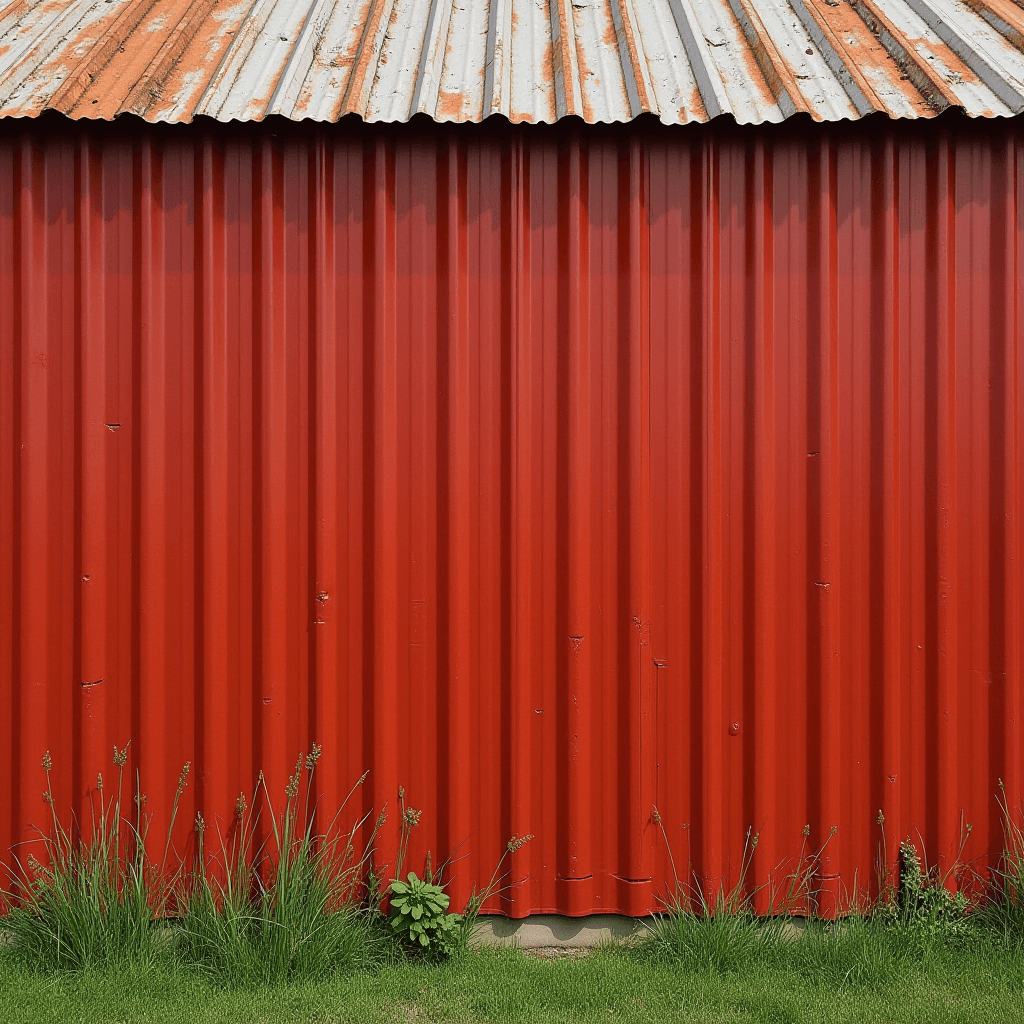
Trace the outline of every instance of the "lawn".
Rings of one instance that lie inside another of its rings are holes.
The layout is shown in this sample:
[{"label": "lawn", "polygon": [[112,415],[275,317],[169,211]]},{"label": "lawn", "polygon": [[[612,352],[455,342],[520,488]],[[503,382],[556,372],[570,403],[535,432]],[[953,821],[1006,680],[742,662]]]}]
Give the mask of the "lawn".
[{"label": "lawn", "polygon": [[442,964],[407,962],[301,984],[236,988],[213,985],[170,963],[54,975],[18,965],[8,953],[0,954],[0,1019],[4,1022],[232,1022],[464,1022],[729,1021],[774,1022],[797,1021],[951,1021],[1024,1021],[1024,953],[980,939],[953,946],[941,941],[911,950],[893,946],[891,935],[880,930],[851,948],[825,947],[813,936],[784,944],[766,944],[768,955],[731,967],[682,963],[665,958],[662,950],[601,949],[590,954],[548,960],[509,948],[469,952]]}]

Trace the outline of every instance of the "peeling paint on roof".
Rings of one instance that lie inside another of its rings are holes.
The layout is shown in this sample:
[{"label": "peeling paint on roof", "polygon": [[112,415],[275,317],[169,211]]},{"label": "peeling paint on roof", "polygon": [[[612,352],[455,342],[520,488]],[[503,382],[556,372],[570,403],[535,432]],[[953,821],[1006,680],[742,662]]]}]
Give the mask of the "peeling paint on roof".
[{"label": "peeling paint on roof", "polygon": [[0,9],[0,116],[33,116],[52,108],[76,118],[111,118],[130,111],[150,121],[185,122],[200,114],[223,120],[259,120],[271,113],[330,122],[353,111],[370,121],[404,121],[420,111],[439,121],[476,121],[497,112],[516,122],[552,121],[571,113],[591,122],[625,121],[649,111],[667,123],[687,123],[730,112],[741,124],[780,120],[800,111],[825,122],[883,111],[897,118],[928,117],[954,105],[974,116],[1010,115],[1024,111],[1024,0],[488,0],[13,0]]}]

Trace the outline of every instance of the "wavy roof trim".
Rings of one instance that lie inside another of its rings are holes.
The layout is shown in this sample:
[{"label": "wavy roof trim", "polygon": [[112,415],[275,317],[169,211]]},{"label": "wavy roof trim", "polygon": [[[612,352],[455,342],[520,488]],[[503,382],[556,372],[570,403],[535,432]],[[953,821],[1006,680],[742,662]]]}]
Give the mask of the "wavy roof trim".
[{"label": "wavy roof trim", "polygon": [[730,113],[742,124],[781,120],[801,110],[826,122],[884,111],[893,117],[928,117],[952,105],[974,116],[1011,116],[1024,108],[1024,0],[501,0],[69,0],[13,0],[0,10],[0,116],[33,116],[51,108],[76,118],[106,118],[130,111],[150,121],[183,122],[203,114],[222,120],[258,120],[270,114],[329,122],[353,112],[370,121],[404,121],[420,111],[439,121],[476,121],[497,112],[516,122],[550,122],[573,113],[590,122],[625,121],[649,111],[667,123],[688,123]]}]

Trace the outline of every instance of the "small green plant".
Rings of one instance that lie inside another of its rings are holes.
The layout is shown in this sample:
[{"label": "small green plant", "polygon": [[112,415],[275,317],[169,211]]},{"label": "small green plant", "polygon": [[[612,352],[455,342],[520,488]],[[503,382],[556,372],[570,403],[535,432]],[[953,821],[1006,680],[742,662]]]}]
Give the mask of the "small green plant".
[{"label": "small green plant", "polygon": [[[915,843],[908,837],[899,844],[899,881],[893,882],[887,875],[882,878],[879,896],[872,915],[880,922],[907,930],[927,939],[962,935],[968,926],[967,915],[971,905],[960,884],[963,876],[962,855],[973,826],[961,823],[960,844],[956,855],[945,872],[941,872],[922,858]],[[884,825],[884,816],[880,810],[877,820],[880,827]],[[885,864],[884,831],[881,858]]]},{"label": "small green plant", "polygon": [[400,834],[395,866],[395,880],[389,885],[391,929],[409,946],[419,951],[444,956],[450,956],[468,949],[471,936],[484,903],[507,890],[505,861],[534,838],[533,834],[510,838],[487,884],[479,890],[474,885],[462,914],[449,911],[450,898],[445,891],[446,884],[441,881],[451,864],[451,856],[435,872],[431,865],[431,853],[427,853],[425,871],[422,879],[410,871],[405,882],[400,879],[413,829],[419,824],[423,812],[406,806],[404,787],[399,787]]},{"label": "small green plant", "polygon": [[409,872],[406,881],[394,880],[389,886],[391,910],[390,921],[392,929],[407,942],[424,950],[450,956],[462,946],[462,914],[448,912],[450,899],[441,886],[420,878],[413,872]]}]

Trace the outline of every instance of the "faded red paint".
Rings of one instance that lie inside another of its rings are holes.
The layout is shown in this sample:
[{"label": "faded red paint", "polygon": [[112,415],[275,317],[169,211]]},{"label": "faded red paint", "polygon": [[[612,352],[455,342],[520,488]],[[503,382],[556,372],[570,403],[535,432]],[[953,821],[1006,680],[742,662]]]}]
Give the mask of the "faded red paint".
[{"label": "faded red paint", "polygon": [[1022,458],[1024,454],[1022,133],[1019,120],[973,123],[949,115],[930,125],[882,120],[828,127],[669,129],[648,119],[617,127],[302,126],[274,119],[260,126],[78,125],[56,119],[0,125],[0,696],[1,845],[42,819],[40,756],[53,751],[59,803],[84,809],[87,789],[129,737],[158,833],[182,761],[197,766],[178,820],[225,817],[261,767],[279,793],[299,749],[323,743],[323,806],[334,806],[365,768],[364,808],[393,804],[400,783],[423,816],[416,856],[462,848],[454,895],[488,874],[512,833],[538,836],[517,855],[508,912],[647,912],[670,872],[649,815],[656,802],[683,863],[710,879],[737,872],[746,829],[760,829],[753,879],[797,852],[805,823],[816,846],[836,827],[824,868],[827,897],[871,879],[883,812],[889,851],[919,832],[933,860],[953,852],[962,815],[973,825],[968,857],[998,849],[997,779],[1014,803],[1022,796]]}]

